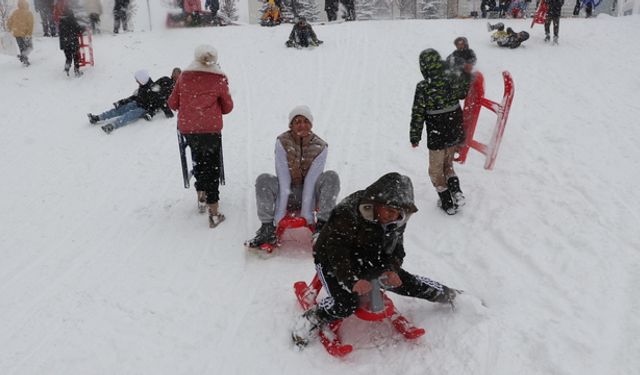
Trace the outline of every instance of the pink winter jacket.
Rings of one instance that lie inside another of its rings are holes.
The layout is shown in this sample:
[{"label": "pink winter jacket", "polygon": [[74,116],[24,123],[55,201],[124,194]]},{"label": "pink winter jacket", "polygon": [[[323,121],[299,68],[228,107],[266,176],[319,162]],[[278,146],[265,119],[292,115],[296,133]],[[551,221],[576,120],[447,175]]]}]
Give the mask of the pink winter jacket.
[{"label": "pink winter jacket", "polygon": [[233,102],[229,92],[228,82],[225,75],[210,72],[193,70],[185,70],[178,78],[173,91],[168,100],[168,104],[171,109],[178,111],[178,129],[183,134],[221,133],[223,126],[222,115],[230,113],[233,108]]},{"label": "pink winter jacket", "polygon": [[201,0],[184,0],[183,5],[185,13],[201,12],[202,11]]}]

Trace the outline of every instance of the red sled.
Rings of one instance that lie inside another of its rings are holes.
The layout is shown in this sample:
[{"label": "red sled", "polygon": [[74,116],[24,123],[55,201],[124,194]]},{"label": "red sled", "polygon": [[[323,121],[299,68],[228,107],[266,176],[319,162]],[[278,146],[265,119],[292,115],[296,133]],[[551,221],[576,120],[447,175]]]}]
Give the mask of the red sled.
[{"label": "red sled", "polygon": [[85,35],[82,33],[78,34],[79,46],[79,66],[84,66],[89,65],[94,66],[94,58],[92,44],[92,36],[91,32],[87,30]]},{"label": "red sled", "polygon": [[[514,85],[512,77],[508,71],[502,72],[504,83],[504,92],[502,102],[498,103],[492,101],[484,97],[484,76],[479,72],[475,73],[474,78],[467,96],[464,103],[464,128],[466,137],[464,145],[460,147],[454,160],[462,165],[465,161],[470,147],[485,155],[485,161],[484,168],[488,170],[493,169],[506,124],[508,117],[514,94]],[[492,136],[488,145],[473,139],[479,116],[482,106],[497,114],[497,119]]]},{"label": "red sled", "polygon": [[304,228],[306,227],[311,232],[313,232],[313,228],[307,224],[307,222],[305,218],[298,216],[300,214],[297,212],[288,212],[283,219],[281,219],[277,226],[275,234],[277,239],[275,244],[263,244],[256,248],[251,248],[253,249],[261,251],[267,254],[271,254],[276,247],[280,247],[282,244],[282,239],[285,232],[290,229]]},{"label": "red sled", "polygon": [[537,9],[533,17],[531,24],[531,28],[536,24],[544,24],[548,8],[548,6],[545,1],[546,0],[541,0]]},{"label": "red sled", "polygon": [[[362,320],[369,321],[381,321],[385,319],[390,319],[393,327],[407,339],[411,340],[416,339],[424,335],[427,332],[422,328],[415,327],[411,322],[397,311],[393,303],[386,295],[381,288],[380,282],[376,279],[371,281],[373,285],[372,291],[367,296],[361,297],[361,302],[355,313],[356,317]],[[345,356],[353,351],[353,345],[343,343],[340,335],[339,330],[345,320],[338,320],[331,323],[326,327],[322,328],[319,333],[320,341],[330,355],[337,357],[341,357]],[[317,273],[309,285],[302,281],[294,282],[294,292],[299,303],[305,311],[316,304],[319,293],[322,286]]]}]

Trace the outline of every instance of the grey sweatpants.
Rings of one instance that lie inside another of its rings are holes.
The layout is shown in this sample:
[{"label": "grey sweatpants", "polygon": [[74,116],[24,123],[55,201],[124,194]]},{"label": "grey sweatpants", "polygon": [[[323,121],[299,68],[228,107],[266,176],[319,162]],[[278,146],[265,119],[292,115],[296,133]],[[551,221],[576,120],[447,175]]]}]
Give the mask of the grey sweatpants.
[{"label": "grey sweatpants", "polygon": [[[274,221],[276,202],[278,196],[279,188],[278,180],[276,176],[264,173],[258,176],[256,180],[256,201],[258,217],[261,223],[269,223]],[[316,206],[318,210],[316,216],[317,220],[327,221],[329,217],[331,210],[335,207],[340,188],[340,181],[337,173],[333,171],[325,171],[319,177],[315,186],[315,192]],[[301,208],[303,185],[298,186],[292,186],[287,205],[287,211],[295,211]]]}]

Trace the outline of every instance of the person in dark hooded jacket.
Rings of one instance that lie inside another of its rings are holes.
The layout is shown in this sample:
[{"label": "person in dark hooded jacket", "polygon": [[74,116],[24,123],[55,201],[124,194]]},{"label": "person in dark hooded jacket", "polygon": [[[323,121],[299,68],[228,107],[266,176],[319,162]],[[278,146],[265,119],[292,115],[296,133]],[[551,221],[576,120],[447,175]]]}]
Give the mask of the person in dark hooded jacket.
[{"label": "person in dark hooded jacket", "polygon": [[79,78],[82,74],[79,69],[80,50],[79,49],[79,34],[84,33],[84,27],[80,26],[73,12],[68,5],[64,10],[59,23],[59,39],[60,49],[64,52],[66,60],[65,63],[64,70],[68,76],[69,72],[72,63],[73,63],[75,76]]},{"label": "person in dark hooded jacket", "polygon": [[454,44],[456,48],[446,59],[447,62],[450,68],[459,73],[463,72],[471,73],[473,67],[476,63],[477,59],[474,51],[471,48],[470,50],[468,41],[466,37],[459,37],[454,40]]},{"label": "person in dark hooded jacket", "polygon": [[550,39],[550,26],[553,22],[553,35],[554,33],[553,41],[554,45],[558,43],[559,33],[559,26],[561,13],[564,2],[564,0],[544,0],[547,4],[548,8],[545,18],[544,28],[545,30],[545,37],[544,41],[549,43]]},{"label": "person in dark hooded jacket", "polygon": [[460,188],[460,182],[453,168],[453,161],[454,155],[459,145],[464,142],[463,115],[459,100],[464,99],[468,91],[471,77],[468,72],[462,71],[459,75],[446,69],[446,64],[441,58],[439,53],[433,49],[428,49],[421,52],[419,59],[420,69],[425,79],[417,84],[413,103],[410,130],[410,142],[413,147],[418,147],[422,137],[422,129],[426,123],[427,141],[427,146],[429,150],[429,174],[431,181],[439,196],[442,209],[449,215],[455,214],[459,206],[464,205],[464,197]]},{"label": "person in dark hooded jacket", "polygon": [[357,191],[347,197],[335,207],[319,235],[313,249],[314,260],[317,273],[328,296],[304,313],[297,321],[292,333],[293,342],[300,346],[306,345],[314,331],[320,327],[339,319],[343,319],[353,314],[359,304],[359,295],[365,295],[372,289],[371,280],[379,279],[389,291],[402,295],[424,299],[433,302],[452,304],[459,292],[430,279],[407,272],[403,267],[404,253],[403,236],[408,219],[417,211],[414,201],[414,195],[412,183],[409,177],[393,172],[384,175],[364,190]]},{"label": "person in dark hooded jacket", "polygon": [[308,23],[304,17],[300,17],[294,25],[289,37],[285,44],[287,47],[304,48],[311,46],[318,46],[324,42],[318,39],[311,25]]},{"label": "person in dark hooded jacket", "polygon": [[139,70],[134,75],[135,79],[138,84],[137,90],[129,97],[125,98],[113,103],[114,108],[97,115],[90,113],[87,115],[91,124],[95,124],[105,120],[115,118],[115,120],[102,126],[102,130],[109,135],[114,130],[129,124],[140,118],[144,118],[149,122],[152,118],[152,113],[163,106],[164,102],[160,96],[158,88],[150,77],[146,70]]},{"label": "person in dark hooded jacket", "polygon": [[504,47],[513,49],[518,47],[525,41],[529,39],[529,35],[526,31],[522,31],[517,33],[509,27],[505,30],[504,23],[497,23],[493,25],[489,23],[487,25],[489,31],[495,31],[491,36],[491,41],[497,43],[499,47]]}]

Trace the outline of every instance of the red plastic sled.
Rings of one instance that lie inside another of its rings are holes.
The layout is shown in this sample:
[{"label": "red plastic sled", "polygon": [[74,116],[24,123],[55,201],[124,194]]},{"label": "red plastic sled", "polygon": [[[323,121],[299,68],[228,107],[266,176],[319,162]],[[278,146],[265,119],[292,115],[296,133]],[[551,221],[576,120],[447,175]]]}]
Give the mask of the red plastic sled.
[{"label": "red plastic sled", "polygon": [[79,66],[84,66],[89,65],[94,66],[94,58],[92,44],[92,36],[91,32],[87,30],[86,35],[83,33],[78,34],[79,46]]},{"label": "red plastic sled", "polygon": [[[361,306],[356,310],[355,315],[360,319],[367,321],[380,321],[389,318],[393,327],[407,339],[413,340],[418,338],[426,333],[425,329],[416,327],[396,310],[393,303],[380,288],[380,284],[374,284],[374,288],[369,295],[366,303],[361,302]],[[352,345],[344,344],[339,333],[343,320],[338,320],[329,324],[327,328],[320,330],[319,334],[321,343],[330,355],[338,357],[343,357],[353,351]],[[322,285],[316,273],[310,284],[307,285],[304,281],[299,281],[294,284],[294,291],[297,299],[302,308],[306,311],[315,304]]]},{"label": "red plastic sled", "polygon": [[530,29],[531,28],[536,24],[544,24],[547,12],[548,6],[545,1],[546,0],[541,0],[537,9],[533,17]]},{"label": "red plastic sled", "polygon": [[303,228],[307,228],[313,233],[313,228],[307,224],[306,218],[300,217],[298,212],[288,212],[283,219],[279,222],[275,233],[277,240],[276,244],[263,244],[256,248],[251,248],[249,249],[261,251],[267,254],[271,254],[275,248],[281,246],[283,234],[290,229]]},{"label": "red plastic sled", "polygon": [[[465,162],[470,147],[485,155],[486,156],[484,168],[489,170],[493,169],[508,117],[514,94],[514,85],[512,77],[508,71],[502,72],[504,83],[504,92],[502,102],[498,103],[492,101],[484,97],[484,80],[483,75],[479,72],[475,73],[474,79],[472,83],[464,104],[464,126],[466,137],[464,145],[460,147],[454,160],[462,164]],[[497,114],[497,121],[492,136],[488,145],[481,143],[473,138],[477,124],[480,111],[482,107],[486,108]]]}]

